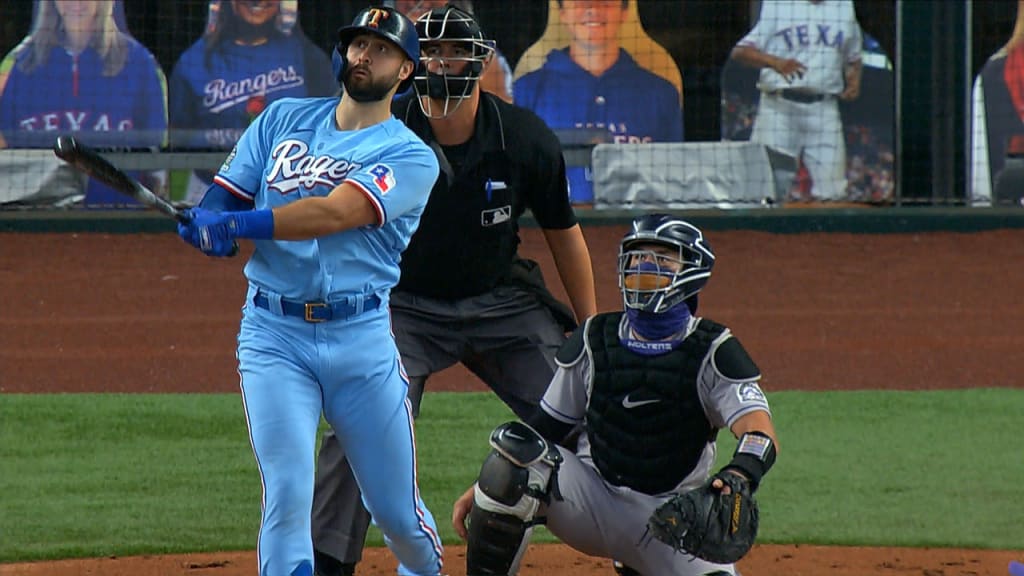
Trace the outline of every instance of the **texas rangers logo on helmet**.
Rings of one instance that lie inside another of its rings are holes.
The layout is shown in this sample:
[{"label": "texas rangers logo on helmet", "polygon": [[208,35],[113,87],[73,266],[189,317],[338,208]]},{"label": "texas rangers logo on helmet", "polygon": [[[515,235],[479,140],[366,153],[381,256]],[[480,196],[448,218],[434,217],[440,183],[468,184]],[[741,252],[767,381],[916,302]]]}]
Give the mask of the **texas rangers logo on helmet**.
[{"label": "texas rangers logo on helmet", "polygon": [[387,19],[390,15],[387,11],[379,8],[370,8],[368,19],[366,26],[375,28],[379,27],[381,19]]},{"label": "texas rangers logo on helmet", "polygon": [[393,171],[389,166],[382,164],[377,164],[368,170],[369,174],[374,175],[373,183],[378,188],[382,195],[386,194],[395,186],[396,182]]}]

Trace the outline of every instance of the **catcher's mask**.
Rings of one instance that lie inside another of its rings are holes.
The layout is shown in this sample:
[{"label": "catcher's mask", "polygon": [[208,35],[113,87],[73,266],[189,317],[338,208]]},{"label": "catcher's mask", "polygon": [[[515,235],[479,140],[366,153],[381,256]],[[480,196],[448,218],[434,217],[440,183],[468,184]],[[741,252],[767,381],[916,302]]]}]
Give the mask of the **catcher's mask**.
[{"label": "catcher's mask", "polygon": [[[360,12],[350,25],[342,27],[338,30],[338,41],[332,53],[332,68],[339,87],[344,85],[344,72],[347,65],[347,49],[353,38],[364,33],[371,33],[395,43],[413,63],[417,62],[420,50],[418,37],[414,25],[406,16],[390,7],[371,7]],[[413,81],[414,73],[400,83],[396,93],[400,94],[406,90]]]},{"label": "catcher's mask", "polygon": [[[421,44],[420,64],[414,74],[415,78],[414,86],[418,97],[429,96],[428,100],[420,97],[420,104],[425,115],[432,118],[442,118],[455,111],[465,98],[470,97],[485,65],[495,52],[495,41],[486,38],[478,23],[471,14],[455,6],[450,4],[424,13],[416,20],[416,28]],[[457,54],[443,53],[444,44],[451,44]],[[444,102],[435,109],[434,100]]]},{"label": "catcher's mask", "polygon": [[[714,253],[700,230],[684,220],[665,214],[651,214],[634,219],[631,229],[621,240],[618,262],[619,284],[625,307],[651,313],[660,313],[696,296],[708,281],[715,261]],[[655,251],[651,249],[652,245],[671,249]]]}]

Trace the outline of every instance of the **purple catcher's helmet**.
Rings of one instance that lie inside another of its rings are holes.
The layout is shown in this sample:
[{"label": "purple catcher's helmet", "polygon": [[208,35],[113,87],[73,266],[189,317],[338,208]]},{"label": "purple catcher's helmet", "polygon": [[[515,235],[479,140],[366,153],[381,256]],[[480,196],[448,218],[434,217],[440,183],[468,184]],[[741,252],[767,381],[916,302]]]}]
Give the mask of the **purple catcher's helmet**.
[{"label": "purple catcher's helmet", "polygon": [[[347,64],[346,52],[348,45],[355,36],[365,33],[375,34],[392,42],[400,47],[404,53],[413,63],[418,65],[420,56],[419,40],[414,23],[401,13],[390,7],[371,7],[360,12],[350,25],[342,27],[338,30],[338,41],[332,53],[332,63],[334,75],[339,85],[343,84],[344,71]],[[414,80],[415,72],[399,85],[397,93],[404,93]]]},{"label": "purple catcher's helmet", "polygon": [[[715,259],[714,253],[701,230],[683,219],[666,214],[652,214],[636,218],[621,241],[618,263],[619,284],[625,307],[653,313],[661,313],[684,301],[688,301],[691,311],[695,312],[697,295],[710,278]],[[676,252],[675,258],[653,255],[642,247],[649,244],[665,245]],[[645,255],[650,262],[638,265]],[[666,265],[668,260],[674,261],[672,269]]]}]

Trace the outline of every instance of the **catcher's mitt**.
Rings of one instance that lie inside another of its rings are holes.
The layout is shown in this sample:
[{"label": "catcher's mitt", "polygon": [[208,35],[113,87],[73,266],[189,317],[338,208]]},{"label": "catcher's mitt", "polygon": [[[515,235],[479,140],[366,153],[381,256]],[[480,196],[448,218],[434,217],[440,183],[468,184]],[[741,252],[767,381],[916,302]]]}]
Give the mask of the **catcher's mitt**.
[{"label": "catcher's mitt", "polygon": [[[713,477],[700,488],[674,496],[655,510],[648,520],[649,529],[655,538],[679,551],[683,551],[708,561],[720,564],[732,564],[742,558],[752,547],[757,533],[759,517],[757,504],[746,480],[729,472],[723,472]],[[712,488],[712,481],[716,478],[721,479],[731,490],[731,494],[723,495],[720,490]]]}]

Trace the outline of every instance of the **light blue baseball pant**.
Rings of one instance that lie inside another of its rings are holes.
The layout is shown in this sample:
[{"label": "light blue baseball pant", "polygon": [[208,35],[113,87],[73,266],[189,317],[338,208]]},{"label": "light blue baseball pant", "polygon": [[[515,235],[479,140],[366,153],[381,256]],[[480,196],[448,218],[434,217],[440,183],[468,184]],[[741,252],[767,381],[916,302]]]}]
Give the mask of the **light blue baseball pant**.
[{"label": "light blue baseball pant", "polygon": [[243,400],[251,442],[263,484],[262,519],[258,544],[260,576],[311,576],[313,555],[310,520],[313,492],[315,442],[321,411],[332,426],[350,461],[365,504],[400,563],[398,573],[404,576],[437,576],[441,568],[442,548],[434,519],[420,498],[416,477],[415,446],[411,410],[407,400],[407,382],[393,338],[386,305],[350,318],[313,323],[252,306],[251,292],[248,305],[244,308],[237,352]]}]

